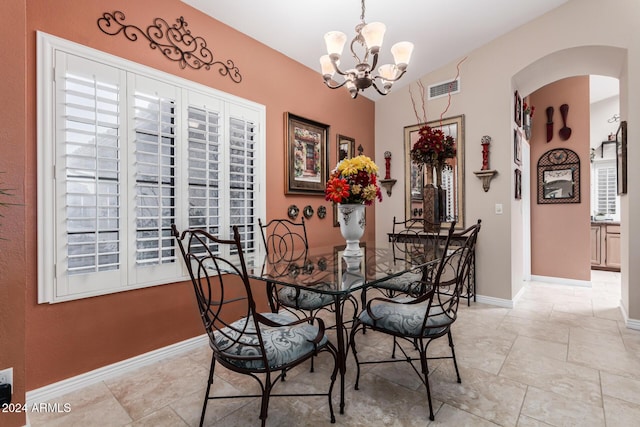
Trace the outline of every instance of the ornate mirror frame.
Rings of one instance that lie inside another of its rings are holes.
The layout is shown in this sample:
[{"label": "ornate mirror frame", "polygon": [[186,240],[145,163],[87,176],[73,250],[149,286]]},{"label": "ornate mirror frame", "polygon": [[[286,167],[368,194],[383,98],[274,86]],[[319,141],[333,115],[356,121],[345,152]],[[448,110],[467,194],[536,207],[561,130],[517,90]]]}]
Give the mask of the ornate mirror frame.
[{"label": "ornate mirror frame", "polygon": [[[442,128],[445,134],[454,136],[456,144],[456,160],[448,163],[452,165],[452,170],[446,173],[452,174],[453,183],[452,185],[455,190],[455,195],[450,199],[454,204],[454,216],[457,222],[456,229],[464,229],[464,205],[465,175],[464,161],[465,141],[464,114],[425,123],[431,128]],[[417,217],[422,217],[423,201],[423,191],[425,180],[425,171],[420,172],[419,167],[412,163],[410,153],[412,146],[418,139],[418,132],[424,123],[404,127],[404,154],[405,176],[405,220]]]}]

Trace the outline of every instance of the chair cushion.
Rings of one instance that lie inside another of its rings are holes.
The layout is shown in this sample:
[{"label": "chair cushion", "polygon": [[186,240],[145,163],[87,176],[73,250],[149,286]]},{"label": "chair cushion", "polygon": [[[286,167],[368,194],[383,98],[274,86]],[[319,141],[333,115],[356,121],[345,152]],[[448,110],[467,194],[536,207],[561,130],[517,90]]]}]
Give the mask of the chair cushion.
[{"label": "chair cushion", "polygon": [[[430,309],[426,327],[423,332],[422,327],[426,313],[427,306],[428,302],[417,304],[394,303],[382,302],[374,302],[371,306],[371,310],[374,317],[379,319],[374,321],[367,310],[363,310],[359,317],[362,323],[393,334],[412,337],[428,337],[442,334],[450,325],[453,321],[443,310],[439,305],[432,305]],[[408,298],[394,300],[398,302],[406,302]]]},{"label": "chair cushion", "polygon": [[[267,360],[270,368],[275,369],[290,363],[314,352],[314,345],[311,341],[318,335],[318,326],[307,323],[300,323],[295,325],[274,327],[265,325],[260,325]],[[215,350],[223,350],[226,354],[241,356],[255,356],[259,355],[258,339],[252,318],[245,332],[237,342],[233,342],[240,334],[232,329],[243,329],[248,319],[244,318],[235,322],[229,327],[224,328],[215,333]],[[231,357],[223,357],[227,362],[244,369],[264,370],[265,366],[262,359],[244,360]],[[282,324],[286,324],[298,320],[290,315],[275,313],[263,313],[263,315],[272,321]],[[327,341],[326,334],[318,345],[323,346]]]},{"label": "chair cushion", "polygon": [[[318,292],[301,289],[297,289],[293,287],[283,287],[278,290],[278,300],[282,305],[293,308],[307,310],[315,310],[333,303],[334,299],[333,295],[320,293]],[[317,287],[322,285],[314,285]],[[323,286],[328,287],[328,284]]]},{"label": "chair cushion", "polygon": [[388,289],[405,293],[412,293],[416,288],[420,286],[420,282],[422,279],[422,272],[419,270],[415,270],[406,272],[398,276],[393,277],[377,283],[373,287]]}]

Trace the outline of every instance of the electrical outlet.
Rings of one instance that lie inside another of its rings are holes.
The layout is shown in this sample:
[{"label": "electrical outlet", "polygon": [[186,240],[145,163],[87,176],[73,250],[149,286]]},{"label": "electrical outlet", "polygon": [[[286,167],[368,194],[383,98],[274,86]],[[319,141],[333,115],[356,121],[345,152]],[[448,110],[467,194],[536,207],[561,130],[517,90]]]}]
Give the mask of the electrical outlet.
[{"label": "electrical outlet", "polygon": [[10,368],[0,371],[0,384],[10,384],[13,388],[13,368]]}]

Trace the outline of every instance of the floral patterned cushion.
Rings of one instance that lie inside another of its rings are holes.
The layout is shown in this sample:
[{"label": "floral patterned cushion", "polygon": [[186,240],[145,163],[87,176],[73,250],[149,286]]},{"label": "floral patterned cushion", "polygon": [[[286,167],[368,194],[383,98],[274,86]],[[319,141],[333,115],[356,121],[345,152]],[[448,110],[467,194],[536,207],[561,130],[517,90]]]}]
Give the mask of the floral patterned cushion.
[{"label": "floral patterned cushion", "polygon": [[[318,335],[318,326],[307,323],[300,323],[295,325],[274,327],[260,324],[268,364],[271,369],[277,369],[282,366],[314,352],[314,345],[311,341]],[[234,342],[239,333],[231,329],[242,329],[248,321],[246,317],[233,323],[231,328],[224,328],[220,331],[215,333],[215,346],[227,354],[241,356],[257,356],[259,350],[257,337],[253,321],[251,321],[238,341]],[[246,369],[256,369],[260,370],[265,368],[262,359],[245,360],[228,357],[227,361],[236,366]],[[276,313],[263,313],[263,315],[272,321],[283,325],[298,320],[290,315]],[[326,334],[318,345],[322,347],[327,341]]]},{"label": "floral patterned cushion", "polygon": [[392,277],[376,284],[375,287],[393,290],[406,293],[412,293],[416,288],[420,286],[420,282],[422,279],[422,272],[418,269],[413,271],[409,271],[398,276]]},{"label": "floral patterned cushion", "polygon": [[282,305],[293,308],[307,310],[315,310],[330,304],[334,301],[333,295],[320,293],[315,291],[309,291],[292,287],[282,287],[278,292],[278,300]]},{"label": "floral patterned cushion", "polygon": [[[366,325],[389,331],[389,332],[411,337],[427,337],[441,334],[452,323],[452,319],[437,305],[432,305],[429,311],[429,317],[427,321],[427,326],[423,332],[422,327],[426,313],[427,302],[416,304],[409,304],[381,302],[380,303],[374,302],[371,306],[372,315],[379,320],[373,320],[368,311],[364,310],[360,315],[360,321]],[[395,301],[407,301],[399,299]]]}]

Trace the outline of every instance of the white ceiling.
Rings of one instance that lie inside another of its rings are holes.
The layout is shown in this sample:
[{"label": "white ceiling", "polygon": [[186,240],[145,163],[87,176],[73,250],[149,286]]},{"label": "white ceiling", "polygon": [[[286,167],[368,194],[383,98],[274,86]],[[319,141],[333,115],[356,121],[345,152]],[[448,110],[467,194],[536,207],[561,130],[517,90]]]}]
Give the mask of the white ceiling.
[{"label": "white ceiling", "polygon": [[[563,4],[569,0],[533,0],[525,1],[502,0],[370,0],[366,3],[365,22],[381,21],[387,26],[379,64],[393,62],[389,49],[394,43],[406,40],[414,43],[415,49],[406,75],[394,85],[401,87],[436,69],[464,56],[473,50]],[[182,1],[320,73],[319,57],[326,53],[323,37],[326,32],[336,30],[344,32],[350,41],[355,34],[354,27],[360,22],[361,0],[183,0]],[[342,62],[346,69],[353,65],[346,46]],[[370,89],[360,94],[375,100],[382,97]]]}]

